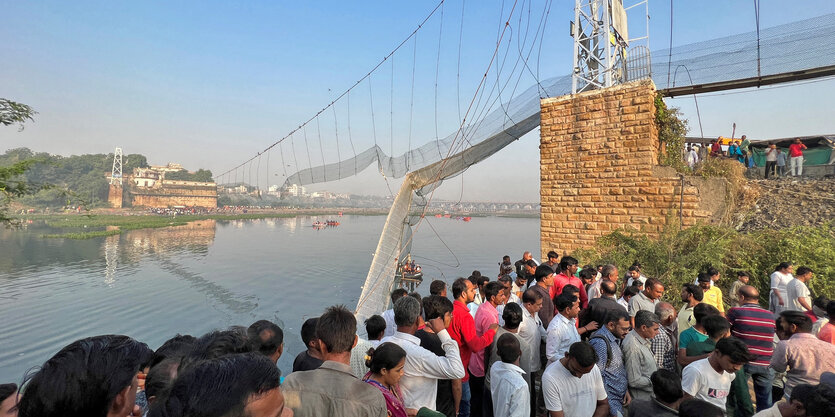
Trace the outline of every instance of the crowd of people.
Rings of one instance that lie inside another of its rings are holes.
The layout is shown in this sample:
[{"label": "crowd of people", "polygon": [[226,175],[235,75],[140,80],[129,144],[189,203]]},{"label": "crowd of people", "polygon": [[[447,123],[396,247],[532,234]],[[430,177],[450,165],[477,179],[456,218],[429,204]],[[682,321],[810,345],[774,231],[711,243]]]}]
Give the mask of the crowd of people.
[{"label": "crowd of people", "polygon": [[[711,140],[708,146],[688,145],[684,155],[684,160],[690,168],[694,168],[696,164],[709,157],[724,157],[736,160],[741,163],[747,168],[755,167],[751,142],[744,134],[740,140],[730,140],[726,150],[723,150],[721,138],[717,140]],[[765,159],[765,178],[790,176],[799,177],[803,175],[804,153],[808,148],[799,138],[795,138],[789,146],[787,152],[771,143],[764,151]]]},{"label": "crowd of people", "polygon": [[[759,291],[749,283],[750,273],[738,272],[726,298],[719,286],[720,272],[710,267],[680,288],[668,288],[661,280],[645,277],[639,263],[632,264],[622,277],[614,264],[579,267],[578,259],[549,252],[547,261],[539,265],[527,251],[514,265],[506,255],[494,280],[476,271],[451,283],[432,281],[426,298],[399,288],[391,293],[392,308],[364,320],[364,337],[354,314],[343,306],[330,306],[318,317],[307,319],[300,330],[306,348],[295,357],[292,373],[283,378],[275,362],[284,354],[283,329],[267,320],[210,332],[202,336],[176,335],[154,351],[143,343],[122,335],[95,336],[73,342],[48,359],[21,388],[13,384],[0,384],[0,416],[200,417],[375,416],[518,417],[691,416],[835,417],[835,324],[835,301],[812,296],[807,285],[815,273],[810,269],[781,262],[770,277],[769,306],[761,307]],[[675,290],[681,309],[661,299]]]}]

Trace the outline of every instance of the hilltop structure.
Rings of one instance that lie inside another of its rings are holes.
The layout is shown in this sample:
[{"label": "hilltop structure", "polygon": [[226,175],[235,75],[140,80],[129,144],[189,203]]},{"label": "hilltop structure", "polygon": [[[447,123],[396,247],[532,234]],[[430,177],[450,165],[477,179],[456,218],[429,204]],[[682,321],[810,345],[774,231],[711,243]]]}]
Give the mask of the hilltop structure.
[{"label": "hilltop structure", "polygon": [[170,163],[164,166],[152,166],[144,168],[135,168],[132,174],[128,175],[121,185],[114,185],[111,176],[107,176],[111,182],[109,200],[114,208],[121,208],[123,204],[135,207],[162,208],[175,207],[186,207],[217,208],[217,186],[215,182],[206,182],[166,179],[166,174],[185,171],[181,164]]}]

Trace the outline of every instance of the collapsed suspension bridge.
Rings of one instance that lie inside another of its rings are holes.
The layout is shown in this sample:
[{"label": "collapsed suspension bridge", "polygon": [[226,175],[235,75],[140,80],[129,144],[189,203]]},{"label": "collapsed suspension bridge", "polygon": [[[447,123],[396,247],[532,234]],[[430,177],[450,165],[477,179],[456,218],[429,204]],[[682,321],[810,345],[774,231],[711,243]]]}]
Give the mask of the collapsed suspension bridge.
[{"label": "collapsed suspension bridge", "polygon": [[[409,213],[422,213],[440,184],[492,155],[540,125],[540,98],[571,94],[574,74],[547,78],[539,78],[541,50],[547,31],[553,0],[547,0],[536,10],[530,1],[517,1],[502,9],[494,47],[486,57],[481,76],[468,99],[461,102],[462,40],[464,36],[466,2],[462,1],[455,34],[444,22],[446,0],[439,2],[417,28],[364,76],[300,126],[249,159],[217,176],[220,186],[248,183],[260,187],[262,179],[268,184],[273,171],[283,174],[285,184],[304,185],[334,181],[356,175],[373,165],[385,179],[405,177],[393,201],[355,312],[360,319],[378,313],[388,302],[398,261],[410,252],[411,235],[417,231],[424,218]],[[773,84],[835,75],[835,45],[827,40],[835,28],[835,13],[802,21],[653,52],[641,57],[641,51],[649,42],[636,41],[622,51],[620,67],[606,70],[622,82],[651,77],[663,95],[673,96]],[[426,88],[416,85],[417,67],[425,63],[418,60],[418,35],[435,45],[435,64]],[[442,46],[446,38],[459,51],[450,68],[441,67]],[[405,83],[408,99],[395,98],[395,87]],[[606,45],[586,43],[586,50],[593,55],[602,51]],[[455,88],[439,89],[444,80],[454,80]],[[395,142],[406,147],[402,154],[395,155]],[[454,131],[443,137],[439,134],[443,126]],[[430,27],[437,31],[432,38],[425,36]],[[416,102],[418,114],[430,116],[416,121]],[[519,85],[533,84],[522,91]],[[365,113],[360,124],[359,110]]]}]

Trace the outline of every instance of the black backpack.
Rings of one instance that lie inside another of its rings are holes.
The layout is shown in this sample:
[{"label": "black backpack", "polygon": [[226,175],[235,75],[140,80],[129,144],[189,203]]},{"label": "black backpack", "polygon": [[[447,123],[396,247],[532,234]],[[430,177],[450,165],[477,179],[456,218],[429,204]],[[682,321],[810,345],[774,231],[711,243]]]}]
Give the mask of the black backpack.
[{"label": "black backpack", "polygon": [[598,335],[594,335],[590,337],[589,341],[593,340],[594,339],[599,339],[604,341],[606,345],[607,351],[607,358],[605,368],[606,366],[607,369],[611,362],[613,352],[612,351],[610,341],[605,337]]}]

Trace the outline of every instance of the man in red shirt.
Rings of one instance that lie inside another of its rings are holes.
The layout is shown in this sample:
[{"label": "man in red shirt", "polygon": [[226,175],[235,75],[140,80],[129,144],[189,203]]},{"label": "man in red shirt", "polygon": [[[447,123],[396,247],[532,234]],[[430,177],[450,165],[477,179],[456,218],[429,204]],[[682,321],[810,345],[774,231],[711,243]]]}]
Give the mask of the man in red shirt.
[{"label": "man in red shirt", "polygon": [[[465,366],[470,363],[470,358],[473,352],[482,350],[491,344],[499,324],[492,324],[481,336],[477,336],[474,319],[466,305],[474,300],[475,293],[475,287],[468,279],[459,278],[452,284],[452,290],[454,301],[452,322],[447,330],[450,335],[458,344],[462,361]],[[459,415],[466,416],[470,415],[470,405],[471,393],[469,383],[470,374],[468,370],[462,380],[461,389],[461,396],[459,408]]]},{"label": "man in red shirt", "polygon": [[801,176],[802,174],[804,158],[803,155],[803,150],[807,149],[806,145],[803,144],[799,138],[795,138],[793,144],[789,146],[790,166],[790,171],[792,176]]},{"label": "man in red shirt", "polygon": [[549,290],[551,298],[552,299],[561,294],[564,286],[568,284],[576,286],[579,290],[580,307],[585,309],[588,305],[588,296],[581,280],[573,275],[578,271],[578,260],[570,256],[564,256],[559,264],[560,273],[554,278],[554,284]]},{"label": "man in red shirt", "polygon": [[714,157],[718,156],[722,156],[723,153],[721,148],[721,144],[716,140],[711,140],[710,145],[710,156]]}]

